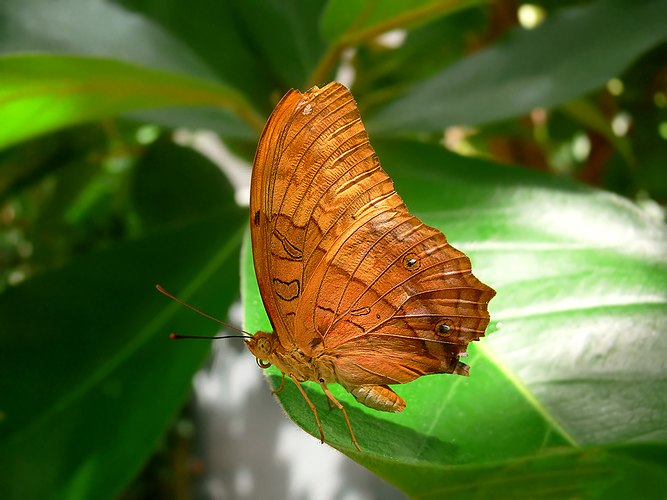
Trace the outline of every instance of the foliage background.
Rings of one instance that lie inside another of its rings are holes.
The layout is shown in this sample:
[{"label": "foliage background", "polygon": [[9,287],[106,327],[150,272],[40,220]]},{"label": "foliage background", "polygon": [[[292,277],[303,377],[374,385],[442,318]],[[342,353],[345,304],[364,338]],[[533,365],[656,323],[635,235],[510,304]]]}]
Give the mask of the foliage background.
[{"label": "foliage background", "polygon": [[[383,415],[360,408],[343,395],[365,453],[353,451],[336,412],[324,418],[328,442],[413,497],[489,495],[586,496],[657,495],[667,487],[667,336],[667,237],[664,225],[667,148],[667,2],[613,0],[521,3],[471,0],[351,1],[212,1],[1,0],[0,9],[0,491],[5,498],[96,498],[116,496],[129,486],[164,435],[189,392],[191,376],[208,356],[208,343],[168,344],[167,331],[214,332],[215,327],[153,292],[158,282],[205,310],[222,317],[243,289],[247,330],[266,324],[246,252],[242,251],[248,209],[236,202],[234,179],[219,169],[184,130],[213,130],[233,155],[249,163],[263,122],[285,90],[349,79],[378,155],[410,208],[470,254],[476,274],[497,289],[488,337],[471,350],[472,378],[429,377],[399,389],[410,407],[401,415]],[[280,398],[288,414],[309,432],[315,432],[309,411],[290,386]],[[166,489],[184,472],[175,467],[164,481]],[[326,402],[313,390],[312,397],[325,414]],[[528,30],[531,12],[542,24]],[[135,482],[127,496],[145,491]]]}]

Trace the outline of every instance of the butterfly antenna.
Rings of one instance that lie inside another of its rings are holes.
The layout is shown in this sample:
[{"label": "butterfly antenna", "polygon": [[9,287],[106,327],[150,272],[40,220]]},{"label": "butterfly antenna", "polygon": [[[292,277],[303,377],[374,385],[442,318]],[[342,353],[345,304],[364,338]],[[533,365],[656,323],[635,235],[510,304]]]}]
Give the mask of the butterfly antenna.
[{"label": "butterfly antenna", "polygon": [[205,336],[200,336],[184,335],[172,333],[168,336],[173,340],[188,339],[202,339],[206,340],[219,339],[223,339],[236,338],[247,339],[248,337],[244,335],[217,336],[211,336],[213,337]]},{"label": "butterfly antenna", "polygon": [[187,336],[173,333],[169,337],[173,339],[194,338],[212,339],[229,338],[252,338],[252,335],[245,331],[210,315],[200,310],[180,299],[164,289],[161,285],[157,284],[156,289],[161,293],[175,301],[185,306],[201,315],[222,325],[240,332],[244,334],[243,336],[218,336],[214,337],[192,336]]}]

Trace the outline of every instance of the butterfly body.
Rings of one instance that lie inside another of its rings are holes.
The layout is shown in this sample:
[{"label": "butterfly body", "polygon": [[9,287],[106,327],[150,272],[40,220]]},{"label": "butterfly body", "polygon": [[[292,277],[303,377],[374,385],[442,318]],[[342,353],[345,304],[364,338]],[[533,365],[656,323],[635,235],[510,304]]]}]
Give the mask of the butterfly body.
[{"label": "butterfly body", "polygon": [[312,381],[316,382],[333,383],[337,382],[331,361],[325,358],[307,356],[302,350],[297,347],[286,349],[282,346],[276,334],[267,332],[257,332],[252,339],[245,342],[254,356],[265,366],[272,365],[278,368],[282,373],[292,375],[297,382]]},{"label": "butterfly body", "polygon": [[443,234],[409,213],[370,145],[353,98],[343,85],[334,82],[320,89],[316,87],[303,94],[292,90],[281,100],[268,121],[257,148],[251,184],[251,231],[254,263],[262,298],[274,332],[258,332],[247,344],[261,366],[275,365],[283,374],[291,377],[313,410],[323,439],[318,415],[299,383],[309,380],[318,383],[329,399],[343,411],[353,442],[358,446],[343,406],[330,393],[326,384],[339,383],[363,405],[382,411],[401,411],[407,404],[387,386],[406,383],[425,375],[437,373],[468,374],[468,367],[459,361],[469,343],[482,337],[489,321],[488,302],[496,293],[472,274],[468,256],[450,246]]},{"label": "butterfly body", "polygon": [[296,347],[286,351],[280,344],[278,338],[275,334],[266,332],[257,332],[252,338],[246,341],[248,348],[258,361],[261,367],[275,366],[284,374],[288,374],[298,383],[312,381],[321,384],[340,383],[361,403],[374,409],[382,411],[395,412],[402,411],[405,407],[405,401],[387,386],[375,386],[367,384],[355,385],[346,380],[339,377],[335,368],[335,358],[327,354],[324,349],[318,349],[314,357],[308,356]]}]

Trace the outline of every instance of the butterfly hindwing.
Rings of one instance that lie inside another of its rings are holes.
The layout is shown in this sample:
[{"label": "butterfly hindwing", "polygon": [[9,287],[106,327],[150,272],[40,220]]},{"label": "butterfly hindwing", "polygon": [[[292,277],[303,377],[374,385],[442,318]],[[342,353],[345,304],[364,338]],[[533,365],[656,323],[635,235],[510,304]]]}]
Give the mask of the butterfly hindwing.
[{"label": "butterfly hindwing", "polygon": [[452,373],[459,369],[458,356],[465,351],[468,343],[482,337],[489,320],[487,305],[494,292],[471,274],[469,259],[461,252],[450,246],[441,232],[426,225],[403,209],[376,208],[339,240],[320,264],[303,295],[314,298],[303,302],[296,321],[304,325],[303,332],[316,331],[316,350],[333,359],[338,374],[350,384],[370,383],[377,384],[404,383],[430,373]]}]

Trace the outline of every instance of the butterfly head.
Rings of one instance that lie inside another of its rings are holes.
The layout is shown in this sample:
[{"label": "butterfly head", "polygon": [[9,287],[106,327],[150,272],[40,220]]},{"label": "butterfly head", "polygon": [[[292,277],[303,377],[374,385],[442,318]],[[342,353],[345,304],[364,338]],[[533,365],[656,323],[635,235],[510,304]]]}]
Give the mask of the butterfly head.
[{"label": "butterfly head", "polygon": [[272,365],[270,364],[269,359],[274,351],[274,344],[275,334],[261,331],[256,333],[249,339],[245,341],[248,348],[255,357],[256,357],[257,363],[261,368],[267,368]]}]

